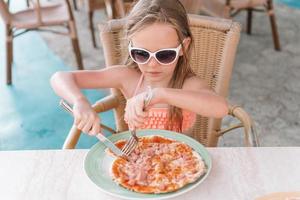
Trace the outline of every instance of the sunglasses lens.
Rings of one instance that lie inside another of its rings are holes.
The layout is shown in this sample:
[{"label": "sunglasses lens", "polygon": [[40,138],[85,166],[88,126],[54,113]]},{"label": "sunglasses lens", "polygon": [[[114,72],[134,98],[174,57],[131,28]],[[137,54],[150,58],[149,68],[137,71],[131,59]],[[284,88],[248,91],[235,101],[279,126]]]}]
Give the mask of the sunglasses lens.
[{"label": "sunglasses lens", "polygon": [[176,57],[176,51],[172,50],[162,50],[164,51],[160,51],[156,53],[156,57],[158,61],[159,60],[161,63],[166,64],[170,63],[174,61]]},{"label": "sunglasses lens", "polygon": [[149,58],[150,56],[148,52],[141,50],[136,49],[132,49],[131,51],[131,55],[134,61],[138,63],[142,63],[146,62]]}]

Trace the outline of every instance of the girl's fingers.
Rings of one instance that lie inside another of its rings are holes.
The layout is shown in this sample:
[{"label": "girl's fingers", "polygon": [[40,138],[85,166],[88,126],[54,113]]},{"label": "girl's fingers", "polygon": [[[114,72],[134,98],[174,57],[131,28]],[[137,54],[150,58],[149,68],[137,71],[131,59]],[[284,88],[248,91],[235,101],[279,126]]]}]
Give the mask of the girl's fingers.
[{"label": "girl's fingers", "polygon": [[82,130],[83,129],[85,125],[87,120],[85,118],[81,118],[81,120],[79,122],[76,126],[78,129]]},{"label": "girl's fingers", "polygon": [[145,124],[143,122],[141,123],[137,121],[135,121],[133,126],[136,128],[140,128]]},{"label": "girl's fingers", "polygon": [[144,107],[143,111],[145,111],[143,112],[147,114],[147,110],[148,111],[155,105],[149,105],[146,107]]},{"label": "girl's fingers", "polygon": [[93,122],[95,121],[91,120],[88,120],[82,129],[82,131],[89,134],[89,133],[92,128]]},{"label": "girl's fingers", "polygon": [[142,109],[140,109],[140,106],[136,106],[136,103],[135,105],[130,102],[132,101],[129,101],[126,106],[124,118],[126,122],[129,126],[131,128],[135,128],[142,127],[142,126],[144,123],[145,118],[147,117],[147,113],[142,111]]},{"label": "girl's fingers", "polygon": [[134,109],[134,114],[133,119],[136,123],[143,124],[143,123],[145,120],[146,115],[142,110],[137,107]]},{"label": "girl's fingers", "polygon": [[78,125],[82,122],[80,121],[85,121],[88,117],[84,112],[76,110],[73,110],[74,120],[75,118],[74,123],[76,125]]},{"label": "girl's fingers", "polygon": [[135,113],[138,117],[143,118],[147,117],[147,112],[144,112],[143,109],[139,109],[139,107],[136,107],[135,109]]},{"label": "girl's fingers", "polygon": [[134,108],[133,107],[129,107],[128,110],[128,121],[131,125],[132,123],[132,121],[134,113]]},{"label": "girl's fingers", "polygon": [[101,132],[100,124],[99,120],[95,120],[93,124],[92,128],[90,132],[91,135],[96,135]]},{"label": "girl's fingers", "polygon": [[129,117],[128,116],[128,112],[126,110],[125,108],[125,110],[124,119],[126,123],[128,123]]},{"label": "girl's fingers", "polygon": [[145,118],[137,117],[139,116],[134,116],[133,120],[134,122],[139,124],[143,124],[145,120]]}]

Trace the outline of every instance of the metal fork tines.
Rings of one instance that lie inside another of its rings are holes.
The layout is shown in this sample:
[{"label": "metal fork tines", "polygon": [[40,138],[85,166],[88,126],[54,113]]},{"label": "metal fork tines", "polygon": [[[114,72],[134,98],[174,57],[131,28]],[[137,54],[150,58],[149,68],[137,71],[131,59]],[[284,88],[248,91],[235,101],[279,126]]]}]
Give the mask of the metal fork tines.
[{"label": "metal fork tines", "polygon": [[138,138],[136,134],[136,130],[132,130],[130,131],[131,135],[129,139],[128,139],[126,143],[123,147],[121,151],[128,157],[131,154],[138,144],[139,139]]}]

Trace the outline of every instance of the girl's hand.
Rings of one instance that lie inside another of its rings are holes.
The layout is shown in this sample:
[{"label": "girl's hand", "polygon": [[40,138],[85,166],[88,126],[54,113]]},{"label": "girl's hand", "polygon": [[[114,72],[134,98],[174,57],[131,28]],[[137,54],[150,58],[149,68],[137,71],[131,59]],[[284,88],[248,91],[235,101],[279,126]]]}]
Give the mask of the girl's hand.
[{"label": "girl's hand", "polygon": [[137,129],[143,126],[145,120],[147,116],[148,115],[146,110],[144,108],[144,101],[146,96],[146,92],[143,92],[127,100],[125,111],[125,115],[124,118],[128,125],[130,130]]},{"label": "girl's hand", "polygon": [[75,120],[74,122],[76,127],[81,130],[81,131],[90,135],[94,135],[98,134],[101,130],[100,125],[100,119],[96,112],[94,111],[89,103],[86,99],[81,99],[77,101],[76,101],[73,106],[73,111]]}]

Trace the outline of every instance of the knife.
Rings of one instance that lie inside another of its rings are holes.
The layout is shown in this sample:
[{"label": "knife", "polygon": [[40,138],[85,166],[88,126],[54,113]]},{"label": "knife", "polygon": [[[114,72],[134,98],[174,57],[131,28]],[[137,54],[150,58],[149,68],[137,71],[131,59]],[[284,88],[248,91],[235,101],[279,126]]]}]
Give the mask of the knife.
[{"label": "knife", "polygon": [[[111,149],[112,152],[119,157],[125,156],[124,155],[124,154],[116,145],[103,135],[100,133],[99,132],[96,136],[107,148]],[[73,111],[69,104],[68,105],[65,101],[61,100],[60,103],[61,107],[65,109],[67,112],[73,116]]]},{"label": "knife", "polygon": [[99,132],[96,136],[106,147],[110,149],[113,153],[119,157],[123,157],[124,155],[124,154],[116,145],[103,135],[100,133]]}]

